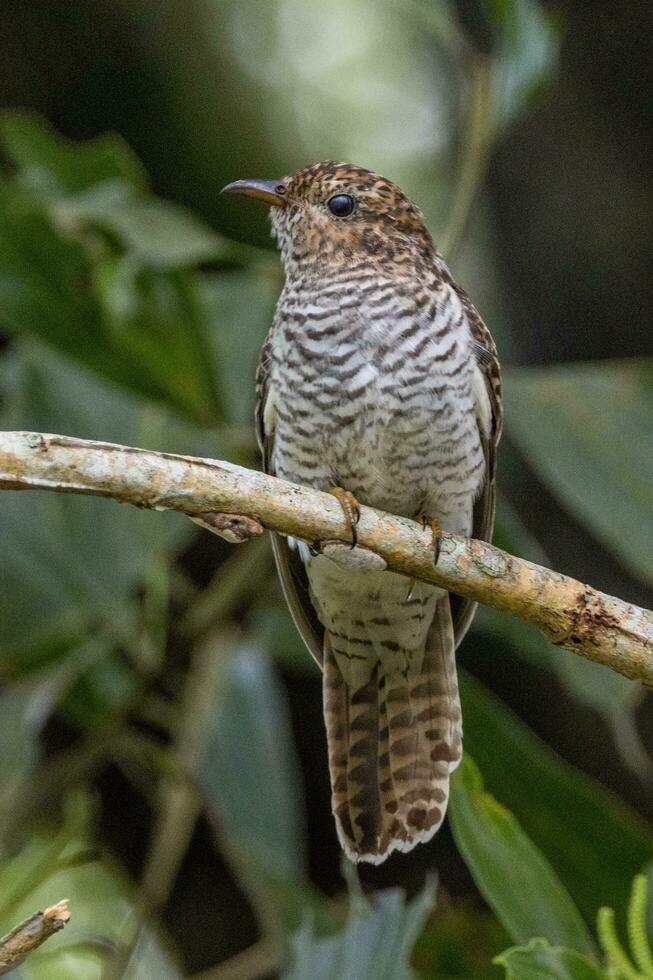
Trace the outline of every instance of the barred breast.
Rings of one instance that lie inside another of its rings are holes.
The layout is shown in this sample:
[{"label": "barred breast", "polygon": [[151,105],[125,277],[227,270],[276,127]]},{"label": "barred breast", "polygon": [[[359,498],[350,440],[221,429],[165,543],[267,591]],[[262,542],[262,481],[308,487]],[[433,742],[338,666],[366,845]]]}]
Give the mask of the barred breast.
[{"label": "barred breast", "polygon": [[310,290],[286,286],[279,304],[271,348],[271,382],[275,392],[276,430],[273,463],[278,476],[324,490],[336,484],[353,492],[360,502],[408,517],[426,514],[436,517],[447,531],[469,533],[474,499],[484,478],[484,460],[474,404],[472,339],[459,297],[445,282],[426,291],[403,291],[393,282],[353,269]]}]

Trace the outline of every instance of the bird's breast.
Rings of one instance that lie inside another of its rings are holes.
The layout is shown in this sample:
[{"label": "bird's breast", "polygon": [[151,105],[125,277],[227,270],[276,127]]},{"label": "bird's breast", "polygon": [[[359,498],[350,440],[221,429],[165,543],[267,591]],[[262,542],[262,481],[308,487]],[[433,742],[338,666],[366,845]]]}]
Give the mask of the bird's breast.
[{"label": "bird's breast", "polygon": [[352,491],[361,502],[409,516],[441,507],[452,486],[459,492],[461,476],[473,499],[481,473],[482,456],[472,394],[472,363],[467,325],[457,310],[444,306],[427,317],[406,294],[400,295],[387,283],[373,288],[360,283],[346,294],[283,298],[279,306],[272,348],[271,380],[274,387],[277,410],[274,462],[276,472],[287,479],[324,488],[336,484]]}]

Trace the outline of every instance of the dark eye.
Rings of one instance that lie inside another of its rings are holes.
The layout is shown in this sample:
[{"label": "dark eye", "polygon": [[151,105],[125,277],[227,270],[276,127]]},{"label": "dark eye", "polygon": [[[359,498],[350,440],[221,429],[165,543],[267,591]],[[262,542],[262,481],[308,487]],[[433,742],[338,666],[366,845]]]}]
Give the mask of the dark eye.
[{"label": "dark eye", "polygon": [[332,196],[328,201],[327,205],[332,214],[338,217],[345,217],[349,215],[353,212],[355,205],[354,198],[349,195],[343,194]]}]

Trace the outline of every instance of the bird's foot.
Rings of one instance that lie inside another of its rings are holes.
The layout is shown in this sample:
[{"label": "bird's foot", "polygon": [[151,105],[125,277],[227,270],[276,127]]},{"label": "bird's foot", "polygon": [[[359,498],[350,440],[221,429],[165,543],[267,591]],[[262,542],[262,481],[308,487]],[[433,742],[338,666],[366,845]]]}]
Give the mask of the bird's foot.
[{"label": "bird's foot", "polygon": [[242,543],[260,535],[264,532],[264,527],[255,519],[247,516],[214,512],[191,514],[187,515],[199,526],[217,535],[227,542],[234,544]]},{"label": "bird's foot", "polygon": [[[424,529],[430,528],[433,540],[434,564],[437,564],[440,554],[442,534],[441,528],[437,520],[429,515],[420,515],[417,519]],[[417,581],[416,579],[411,577],[409,581],[406,601],[410,600],[413,594]]]},{"label": "bird's foot", "polygon": [[442,535],[442,531],[438,521],[430,515],[420,515],[417,519],[424,529],[430,528],[432,534],[434,558],[434,564],[438,563],[441,547]]},{"label": "bird's foot", "polygon": [[384,570],[387,566],[385,560],[374,552],[368,549],[358,545],[356,527],[360,518],[360,511],[358,502],[353,493],[338,487],[332,487],[329,491],[338,501],[343,511],[347,528],[351,535],[351,543],[347,544],[338,540],[328,540],[319,542],[319,552],[327,557],[343,569],[350,571],[377,571]]},{"label": "bird's foot", "polygon": [[357,544],[357,534],[356,527],[360,519],[360,511],[358,502],[353,493],[340,487],[334,486],[328,492],[337,499],[343,511],[347,528],[351,535],[351,548],[353,549]]}]

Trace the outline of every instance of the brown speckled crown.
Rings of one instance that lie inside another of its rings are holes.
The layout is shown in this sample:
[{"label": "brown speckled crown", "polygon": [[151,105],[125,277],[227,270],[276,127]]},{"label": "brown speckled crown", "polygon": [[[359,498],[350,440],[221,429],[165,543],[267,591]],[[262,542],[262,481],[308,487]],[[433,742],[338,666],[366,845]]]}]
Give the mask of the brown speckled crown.
[{"label": "brown speckled crown", "polygon": [[[319,255],[324,260],[347,261],[358,254],[386,263],[394,261],[432,262],[435,250],[421,212],[395,183],[372,171],[345,162],[324,161],[304,168],[283,179],[285,208],[271,208],[271,220],[286,264]],[[354,213],[346,217],[337,217],[330,213],[327,203],[332,196],[346,193],[355,199]]]}]

